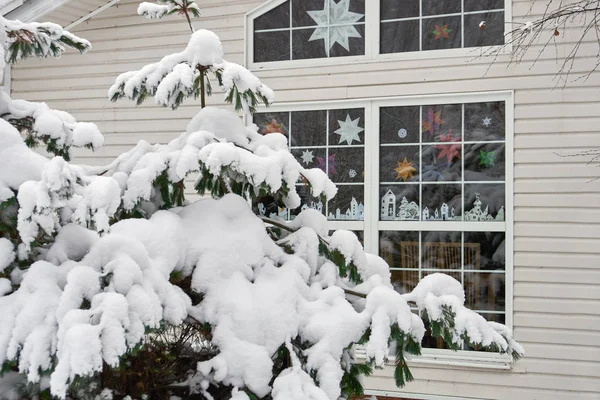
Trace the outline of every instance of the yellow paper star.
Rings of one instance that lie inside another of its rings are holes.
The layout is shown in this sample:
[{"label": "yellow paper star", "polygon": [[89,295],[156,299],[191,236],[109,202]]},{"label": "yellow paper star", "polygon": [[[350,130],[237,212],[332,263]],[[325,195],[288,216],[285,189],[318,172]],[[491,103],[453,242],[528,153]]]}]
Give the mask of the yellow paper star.
[{"label": "yellow paper star", "polygon": [[398,161],[398,167],[393,170],[396,171],[398,175],[397,175],[396,179],[400,179],[401,178],[406,182],[408,178],[413,178],[413,172],[416,172],[416,168],[413,167],[413,162],[408,162],[406,157],[405,157],[403,162]]}]

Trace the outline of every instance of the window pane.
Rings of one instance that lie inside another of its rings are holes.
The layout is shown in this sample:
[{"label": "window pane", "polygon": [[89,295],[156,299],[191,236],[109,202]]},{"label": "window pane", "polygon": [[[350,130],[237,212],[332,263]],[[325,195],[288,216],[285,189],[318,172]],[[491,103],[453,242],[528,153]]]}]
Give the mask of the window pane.
[{"label": "window pane", "polygon": [[393,19],[406,18],[419,17],[419,11],[420,7],[419,0],[405,0],[401,1],[395,0],[380,0],[380,14],[381,20]]},{"label": "window pane", "polygon": [[329,57],[337,57],[361,55],[365,55],[365,27],[363,23],[359,25],[354,25],[332,26],[329,29]]},{"label": "window pane", "polygon": [[322,58],[327,57],[327,51],[325,42],[326,36],[319,35],[319,33],[323,33],[320,27],[317,30],[313,29],[301,29],[292,31],[292,59],[299,59]]},{"label": "window pane", "polygon": [[381,231],[379,234],[379,254],[388,264],[391,268],[414,269],[419,269],[419,232],[404,231],[400,232],[392,231]]},{"label": "window pane", "polygon": [[275,133],[280,133],[284,135],[289,139],[288,124],[289,126],[289,112],[281,112],[277,113],[255,113],[253,116],[253,122],[257,125],[259,129],[259,133],[263,134],[263,135]]},{"label": "window pane", "polygon": [[473,310],[484,311],[505,311],[505,275],[502,273],[480,273],[464,272],[464,284],[466,297],[465,306]]},{"label": "window pane", "polygon": [[419,180],[419,146],[395,146],[391,147],[380,147],[380,182],[414,182]]},{"label": "window pane", "polygon": [[338,191],[336,195],[328,204],[328,220],[364,220],[364,185],[338,185]]},{"label": "window pane", "polygon": [[461,142],[452,144],[426,145],[422,146],[422,180],[431,182],[440,181],[460,181],[462,178],[462,164],[461,160],[462,146]]},{"label": "window pane", "polygon": [[364,110],[362,107],[357,109],[349,109],[331,110],[329,120],[329,144],[333,146],[342,145],[364,145]]},{"label": "window pane", "polygon": [[422,189],[422,221],[460,221],[462,210],[462,194],[461,185],[449,184],[423,184]]},{"label": "window pane", "polygon": [[[462,254],[461,232],[445,232],[431,231],[429,232],[422,232],[421,254],[422,266],[423,269],[445,270],[447,269],[458,270],[462,269]],[[459,272],[458,275],[450,273],[451,277],[452,276],[460,282],[461,277]]]},{"label": "window pane", "polygon": [[419,270],[396,270],[392,269],[391,274],[392,284],[395,290],[400,293],[409,293],[415,288],[419,281]]},{"label": "window pane", "polygon": [[322,25],[327,25],[327,10],[325,10],[325,0],[292,0],[292,27],[300,27]]},{"label": "window pane", "polygon": [[488,10],[497,9],[504,9],[504,0],[464,0],[464,7],[465,12],[474,11]]},{"label": "window pane", "polygon": [[451,104],[449,105],[428,105],[422,107],[422,142],[454,142],[461,138],[462,126],[462,104]]},{"label": "window pane", "polygon": [[494,221],[501,222],[505,220],[505,188],[504,184],[465,184],[465,208],[464,221]]},{"label": "window pane", "polygon": [[505,266],[506,253],[505,246],[505,232],[464,232],[464,270],[505,271]]},{"label": "window pane", "polygon": [[322,111],[304,111],[292,112],[291,121],[291,146],[295,147],[312,146],[326,146],[326,125],[327,111]]},{"label": "window pane", "polygon": [[276,7],[270,11],[258,17],[254,21],[254,29],[257,30],[271,29],[284,28],[290,28],[290,5],[288,0],[282,4]]},{"label": "window pane", "polygon": [[461,0],[422,0],[423,12],[423,16],[444,14],[459,13],[461,12]]},{"label": "window pane", "polygon": [[419,184],[407,184],[405,185],[380,186],[380,219],[384,221],[387,220],[404,220],[419,221],[421,213],[419,205],[420,201]]},{"label": "window pane", "polygon": [[434,50],[456,48],[461,47],[461,19],[460,15],[455,17],[439,17],[423,19],[422,23],[423,29],[423,39],[422,50]]},{"label": "window pane", "polygon": [[411,106],[409,107],[384,107],[380,108],[380,144],[397,143],[419,143],[419,106]]},{"label": "window pane", "polygon": [[419,19],[413,20],[381,23],[380,42],[380,52],[383,54],[415,51],[419,51],[420,46],[419,44],[420,36],[419,32],[420,26]]},{"label": "window pane", "polygon": [[494,181],[499,180],[501,181],[505,179],[505,145],[502,143],[479,143],[466,145],[464,150],[465,170],[465,181]]},{"label": "window pane", "polygon": [[289,218],[293,219],[302,211],[308,208],[314,209],[320,212],[325,216],[325,206],[321,199],[313,197],[310,192],[308,185],[301,184],[303,185],[296,185],[297,191],[301,199],[301,207],[289,211]]},{"label": "window pane", "polygon": [[254,33],[254,61],[257,62],[281,61],[290,59],[290,31],[277,31],[273,32]]},{"label": "window pane", "polygon": [[505,139],[505,102],[488,102],[486,103],[479,103],[465,104],[465,141],[478,141],[501,140]]},{"label": "window pane", "polygon": [[[465,47],[473,47],[499,45],[504,44],[504,35],[505,29],[504,12],[489,12],[487,13],[465,15],[464,20],[464,27]],[[483,21],[485,25],[481,25]]]},{"label": "window pane", "polygon": [[328,174],[331,180],[335,183],[353,183],[364,182],[364,148],[333,148],[329,147],[328,168]]}]

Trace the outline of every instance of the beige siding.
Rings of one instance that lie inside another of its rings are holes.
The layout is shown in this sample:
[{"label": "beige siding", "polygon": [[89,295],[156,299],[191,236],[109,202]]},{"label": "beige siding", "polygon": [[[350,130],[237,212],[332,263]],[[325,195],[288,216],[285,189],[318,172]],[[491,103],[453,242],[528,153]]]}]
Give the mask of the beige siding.
[{"label": "beige siding", "polygon": [[[407,386],[406,392],[490,399],[600,399],[600,264],[600,181],[593,181],[600,173],[600,169],[583,158],[562,156],[600,147],[600,71],[562,88],[555,88],[554,74],[558,67],[553,48],[545,51],[533,68],[531,63],[541,48],[535,45],[526,57],[529,62],[507,68],[507,59],[502,57],[488,70],[489,59],[455,58],[357,63],[332,67],[292,68],[257,72],[259,76],[276,91],[278,102],[354,99],[370,97],[507,90],[515,90],[514,243],[514,322],[516,336],[526,348],[527,356],[509,371],[485,370],[462,367],[414,367],[416,381]],[[30,61],[13,68],[13,97],[47,102],[53,107],[70,111],[81,120],[97,122],[106,135],[108,145],[99,153],[77,152],[80,161],[97,164],[124,151],[141,139],[165,142],[181,132],[198,107],[191,101],[175,112],[148,104],[138,107],[126,100],[114,105],[107,101],[107,89],[119,73],[140,67],[184,46],[189,35],[186,24],[175,18],[152,24],[134,14],[138,1],[123,0],[118,7],[113,7],[73,30],[93,42],[94,48],[88,55],[67,54],[60,60]],[[202,18],[196,25],[213,30],[221,37],[229,60],[242,63],[244,51],[244,14],[260,4],[261,0],[201,0]],[[581,59],[574,65],[573,78],[586,73],[596,62],[597,44],[591,40],[582,44]],[[367,382],[371,389],[394,391],[390,370],[379,371]],[[568,52],[577,39],[577,29],[566,29],[557,50],[562,56]],[[528,11],[531,1],[514,1],[513,10],[515,20]],[[79,11],[74,0],[65,10],[71,21]],[[217,105],[222,97],[217,93],[209,101]],[[545,3],[537,1],[536,10],[540,12]],[[59,11],[55,20],[64,23]],[[106,2],[97,0],[98,7]]]}]

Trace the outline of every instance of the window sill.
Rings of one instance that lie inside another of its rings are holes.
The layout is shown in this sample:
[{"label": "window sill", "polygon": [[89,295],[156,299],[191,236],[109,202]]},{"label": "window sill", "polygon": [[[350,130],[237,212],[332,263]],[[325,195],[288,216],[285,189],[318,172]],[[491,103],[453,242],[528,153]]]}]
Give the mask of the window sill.
[{"label": "window sill", "polygon": [[[473,351],[458,351],[431,349],[422,349],[422,356],[415,356],[408,359],[409,366],[420,367],[449,367],[463,369],[498,370],[512,370],[513,362],[510,356],[506,354],[477,352]],[[358,360],[366,360],[365,351],[361,348],[357,350],[356,355]],[[387,364],[394,365],[396,359],[391,355]]]}]

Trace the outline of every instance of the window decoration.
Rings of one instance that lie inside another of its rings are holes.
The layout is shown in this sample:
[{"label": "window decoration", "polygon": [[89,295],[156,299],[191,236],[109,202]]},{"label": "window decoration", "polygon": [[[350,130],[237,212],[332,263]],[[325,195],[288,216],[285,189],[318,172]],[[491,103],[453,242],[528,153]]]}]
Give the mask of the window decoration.
[{"label": "window decoration", "polygon": [[499,0],[464,0],[407,0],[400,2],[393,0],[380,0],[380,53],[394,53],[496,45],[504,44],[504,0]]},{"label": "window decoration", "polygon": [[268,204],[259,204],[259,212],[264,215],[280,217],[286,219],[293,219],[295,214],[307,208],[313,208],[327,216],[330,221],[364,221],[365,206],[364,201],[364,137],[365,133],[363,108],[349,109],[322,110],[312,111],[298,111],[278,113],[254,113],[254,122],[263,134],[278,132],[286,136],[292,153],[305,168],[321,168],[338,185],[338,195],[326,205],[318,199],[312,198],[301,182],[298,189],[303,201],[302,207],[289,213],[284,209],[268,210]]},{"label": "window decoration", "polygon": [[339,57],[365,54],[365,0],[288,0],[262,15],[254,19],[254,62],[266,62],[331,57]]}]

